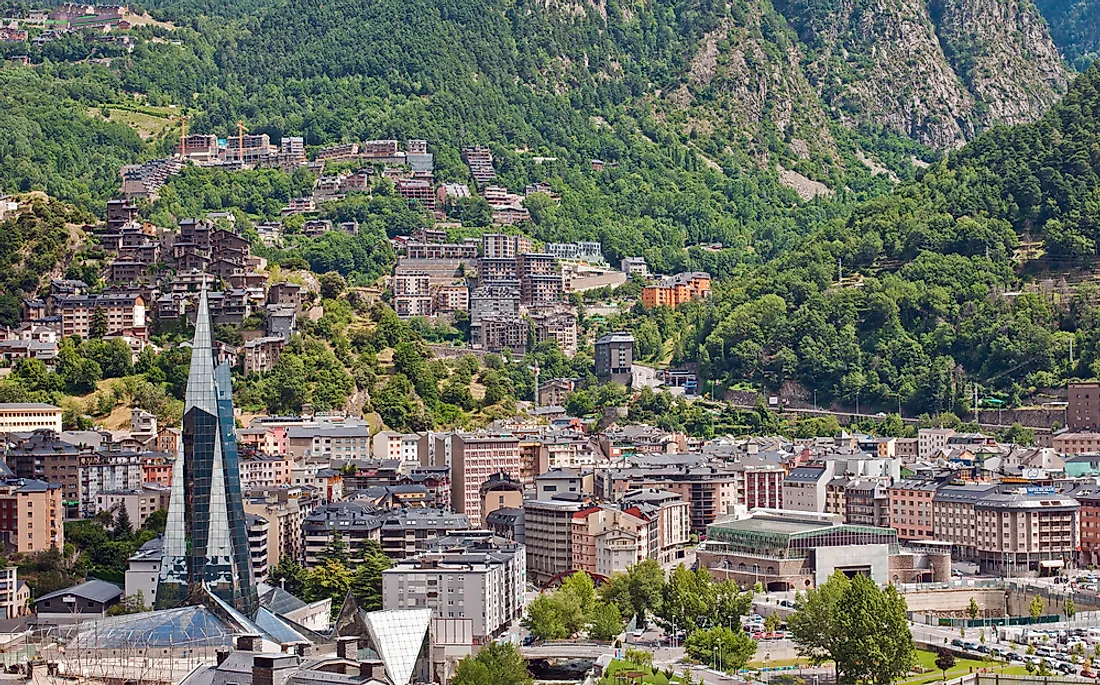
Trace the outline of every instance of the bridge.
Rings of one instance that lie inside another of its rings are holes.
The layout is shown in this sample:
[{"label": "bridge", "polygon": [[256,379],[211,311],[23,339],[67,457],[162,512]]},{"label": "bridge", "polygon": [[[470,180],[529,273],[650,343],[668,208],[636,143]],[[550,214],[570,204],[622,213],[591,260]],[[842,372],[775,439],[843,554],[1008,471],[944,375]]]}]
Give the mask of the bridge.
[{"label": "bridge", "polygon": [[520,651],[523,657],[529,661],[538,660],[562,660],[573,659],[594,660],[605,654],[614,654],[616,651],[612,643],[606,643],[579,641],[551,641],[538,644],[520,647]]}]

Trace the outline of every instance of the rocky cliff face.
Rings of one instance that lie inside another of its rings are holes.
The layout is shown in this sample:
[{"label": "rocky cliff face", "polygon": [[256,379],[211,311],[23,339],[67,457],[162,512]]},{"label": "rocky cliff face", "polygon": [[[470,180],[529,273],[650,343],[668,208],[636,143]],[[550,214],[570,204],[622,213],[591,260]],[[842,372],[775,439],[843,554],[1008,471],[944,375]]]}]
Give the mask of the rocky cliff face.
[{"label": "rocky cliff face", "polygon": [[975,99],[974,118],[982,128],[996,123],[1015,124],[1033,120],[1064,94],[1067,84],[1066,72],[1044,21],[1030,0],[931,0],[930,9],[941,42],[955,72]]},{"label": "rocky cliff face", "polygon": [[1066,86],[1066,70],[1045,26],[1031,0],[837,0],[828,3],[809,0],[779,0],[777,8],[798,33],[807,53],[802,66],[824,101],[848,124],[868,119],[935,148],[957,147],[988,125],[1033,120],[1062,95]]},{"label": "rocky cliff face", "polygon": [[802,55],[792,38],[769,32],[765,25],[778,18],[769,4],[754,1],[736,18],[723,21],[719,27],[705,36],[691,64],[685,83],[669,94],[668,100],[676,106],[690,110],[688,129],[702,135],[717,129],[741,133],[739,142],[750,155],[761,161],[767,161],[774,155],[791,160],[817,158],[829,165],[835,162],[836,150],[823,109],[815,91],[801,70]]}]

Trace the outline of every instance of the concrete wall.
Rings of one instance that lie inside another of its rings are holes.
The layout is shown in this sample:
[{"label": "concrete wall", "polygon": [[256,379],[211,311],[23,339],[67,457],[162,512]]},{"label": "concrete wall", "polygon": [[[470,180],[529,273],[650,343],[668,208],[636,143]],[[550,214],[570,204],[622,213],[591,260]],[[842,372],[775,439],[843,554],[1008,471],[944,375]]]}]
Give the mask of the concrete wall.
[{"label": "concrete wall", "polygon": [[983,589],[964,588],[960,589],[931,590],[907,593],[904,596],[909,611],[915,613],[954,614],[965,614],[972,598],[976,603],[981,611],[988,612],[990,616],[1002,616],[1004,609],[1004,590],[997,588]]},{"label": "concrete wall", "polygon": [[871,578],[880,585],[890,582],[889,545],[861,545],[854,546],[819,547],[814,550],[815,566],[815,584],[819,586],[824,584],[837,568],[843,569],[869,567]]}]

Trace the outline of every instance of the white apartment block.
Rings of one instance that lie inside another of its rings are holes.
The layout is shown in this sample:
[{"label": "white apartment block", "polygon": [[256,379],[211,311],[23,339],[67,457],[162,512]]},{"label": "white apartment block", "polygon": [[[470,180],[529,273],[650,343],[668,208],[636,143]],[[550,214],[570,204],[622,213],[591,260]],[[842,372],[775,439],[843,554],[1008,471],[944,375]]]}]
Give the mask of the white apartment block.
[{"label": "white apartment block", "polygon": [[474,644],[485,644],[500,633],[510,622],[522,617],[524,593],[526,588],[526,552],[524,546],[495,537],[486,531],[473,531],[450,536],[441,541],[439,552],[433,551],[401,561],[393,568],[383,573],[383,610],[431,608],[436,619],[468,619]]},{"label": "white apartment block", "polygon": [[0,434],[14,432],[32,432],[39,429],[49,429],[59,434],[62,430],[62,410],[58,407],[43,403],[0,403]]}]

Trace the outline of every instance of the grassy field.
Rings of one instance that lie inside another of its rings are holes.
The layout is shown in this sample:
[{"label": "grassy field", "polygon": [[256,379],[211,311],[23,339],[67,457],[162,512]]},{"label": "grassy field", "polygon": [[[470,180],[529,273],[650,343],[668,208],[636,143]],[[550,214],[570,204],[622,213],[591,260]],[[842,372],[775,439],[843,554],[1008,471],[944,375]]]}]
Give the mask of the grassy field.
[{"label": "grassy field", "polygon": [[[1008,666],[1003,666],[995,662],[987,662],[971,659],[957,659],[956,666],[946,672],[947,679],[956,678],[986,667],[996,673],[1008,675],[1026,675],[1027,671],[1022,665]],[[935,665],[936,653],[918,650],[917,654],[919,666],[928,671],[897,682],[904,685],[923,685],[943,681],[943,674]]]},{"label": "grassy field", "polygon": [[100,107],[89,108],[88,115],[94,117],[108,120],[126,125],[135,131],[145,140],[154,139],[175,123],[169,116],[166,109],[162,114],[151,108],[145,108],[141,111],[124,108],[108,107],[109,117],[104,117]]},{"label": "grassy field", "polygon": [[[653,676],[651,668],[623,660],[613,660],[608,666],[599,685],[618,685],[622,682],[627,683],[632,681],[619,679],[614,676],[622,672],[641,672],[650,674],[642,677],[641,682],[647,685],[670,685],[670,681],[660,670]],[[678,678],[674,676],[672,683],[678,682]]]}]

